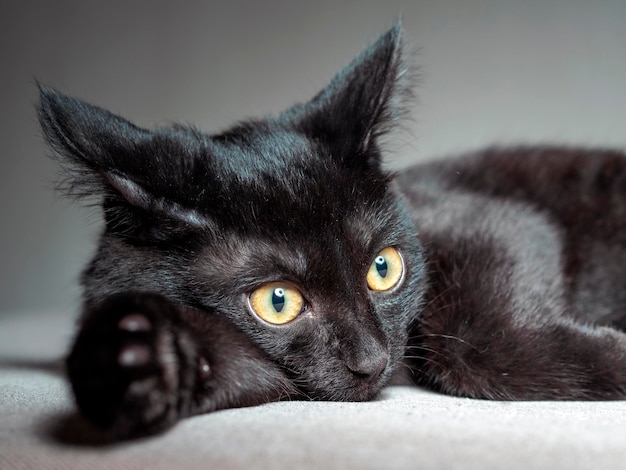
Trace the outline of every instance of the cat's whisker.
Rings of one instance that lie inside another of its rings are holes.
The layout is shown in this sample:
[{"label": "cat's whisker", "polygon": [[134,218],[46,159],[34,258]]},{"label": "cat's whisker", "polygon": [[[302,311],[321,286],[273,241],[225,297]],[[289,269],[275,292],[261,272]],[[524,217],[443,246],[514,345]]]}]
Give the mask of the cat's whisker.
[{"label": "cat's whisker", "polygon": [[[429,316],[436,316],[441,313],[449,309],[453,309],[456,303],[452,302],[442,304],[435,307],[437,299],[432,299],[431,301],[427,302],[422,311],[427,311]],[[417,323],[424,323],[424,316],[420,316],[413,320],[411,324],[413,326]],[[443,291],[439,296],[443,296],[447,291]]]},{"label": "cat's whisker", "polygon": [[[422,360],[429,363],[433,364],[443,369],[444,367],[441,363],[431,358],[425,356],[417,355],[408,355],[403,357],[403,360],[409,359],[413,359]],[[418,369],[412,366],[409,366],[423,374],[425,372],[421,369]]]},{"label": "cat's whisker", "polygon": [[304,379],[300,377],[296,377],[291,379],[292,383],[296,386],[298,394],[310,401],[312,401],[316,398],[306,392],[303,387],[307,387],[313,384],[311,380]]},{"label": "cat's whisker", "polygon": [[[434,315],[454,306],[452,302],[440,305],[435,308],[437,301],[446,295],[451,290],[452,286],[450,286],[438,293],[438,295],[431,299],[427,300],[421,308],[422,311],[427,311],[430,316]],[[419,316],[415,318],[409,323],[411,328],[417,324],[423,321],[423,316]]]},{"label": "cat's whisker", "polygon": [[441,352],[434,349],[423,346],[413,345],[411,346],[407,346],[406,348],[407,350],[411,349],[416,349],[428,352],[435,354],[444,358],[448,357],[447,356]]},{"label": "cat's whisker", "polygon": [[409,337],[409,340],[418,340],[422,338],[433,337],[439,337],[439,338],[455,340],[468,346],[476,351],[480,351],[477,347],[465,340],[457,336],[445,334],[429,333],[425,333]]},{"label": "cat's whisker", "polygon": [[[278,387],[281,391],[281,393],[279,397],[279,400],[284,401],[292,401],[292,398],[294,394],[294,391],[289,388],[286,384],[282,384]],[[268,402],[273,400],[268,395],[267,400]]]},{"label": "cat's whisker", "polygon": [[412,377],[415,377],[416,374],[414,373],[419,372],[421,373],[423,371],[420,369],[414,368],[407,364],[402,361],[399,361],[398,365],[405,368],[410,372]]},{"label": "cat's whisker", "polygon": [[449,293],[453,286],[449,286],[439,292],[436,296],[430,299],[427,299],[426,306],[427,308]]},{"label": "cat's whisker", "polygon": [[430,316],[431,315],[435,315],[445,311],[454,307],[455,304],[453,302],[440,305],[436,308],[433,307],[432,304],[428,304],[431,305],[428,307]]}]

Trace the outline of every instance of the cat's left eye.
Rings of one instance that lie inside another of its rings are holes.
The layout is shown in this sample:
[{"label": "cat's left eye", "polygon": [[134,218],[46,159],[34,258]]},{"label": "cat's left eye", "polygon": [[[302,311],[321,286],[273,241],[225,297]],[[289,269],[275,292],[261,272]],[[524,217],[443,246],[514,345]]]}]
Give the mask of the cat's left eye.
[{"label": "cat's left eye", "polygon": [[397,250],[392,247],[387,247],[379,252],[371,264],[367,274],[367,279],[368,287],[374,291],[386,291],[391,289],[397,285],[402,278],[404,269],[402,258]]},{"label": "cat's left eye", "polygon": [[250,306],[256,315],[266,322],[277,325],[285,324],[293,320],[303,311],[304,305],[304,300],[298,289],[289,283],[279,282],[274,282],[263,285],[256,289],[250,294],[249,299]]}]

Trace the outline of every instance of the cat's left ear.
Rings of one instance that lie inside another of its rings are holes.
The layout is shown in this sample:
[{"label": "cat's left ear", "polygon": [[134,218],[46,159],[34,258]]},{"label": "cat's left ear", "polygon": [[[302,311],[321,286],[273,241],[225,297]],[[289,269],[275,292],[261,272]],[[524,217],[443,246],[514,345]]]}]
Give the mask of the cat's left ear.
[{"label": "cat's left ear", "polygon": [[305,133],[316,141],[328,145],[333,155],[343,159],[347,164],[358,162],[379,163],[380,157],[378,138],[395,127],[400,119],[405,114],[406,104],[410,101],[413,74],[404,62],[405,47],[401,25],[398,23],[358,56],[351,63],[332,79],[328,86],[309,102],[295,107],[288,111],[291,118],[295,116],[297,124]]}]

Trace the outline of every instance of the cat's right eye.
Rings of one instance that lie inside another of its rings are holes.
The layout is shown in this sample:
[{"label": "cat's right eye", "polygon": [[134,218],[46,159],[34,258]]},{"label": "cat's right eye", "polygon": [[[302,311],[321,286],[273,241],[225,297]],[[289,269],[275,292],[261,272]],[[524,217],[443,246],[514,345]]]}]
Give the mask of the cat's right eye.
[{"label": "cat's right eye", "polygon": [[298,289],[289,283],[279,282],[273,282],[261,286],[253,291],[249,297],[249,304],[254,313],[263,320],[271,324],[280,325],[288,323],[293,320],[303,311],[304,305],[304,300]]}]

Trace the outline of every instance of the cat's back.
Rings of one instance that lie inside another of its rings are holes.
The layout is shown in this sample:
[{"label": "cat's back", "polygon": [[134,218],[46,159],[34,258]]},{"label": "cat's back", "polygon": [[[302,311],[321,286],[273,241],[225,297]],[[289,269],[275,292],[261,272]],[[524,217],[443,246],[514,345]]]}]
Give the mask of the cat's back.
[{"label": "cat's back", "polygon": [[397,177],[397,182],[415,208],[460,194],[477,198],[526,204],[537,210],[548,214],[569,229],[594,229],[612,238],[626,227],[626,153],[618,150],[548,146],[521,146],[508,148],[494,147],[481,151],[411,167]]},{"label": "cat's back", "polygon": [[[512,260],[541,281],[538,285],[547,286],[551,279],[560,278],[563,284],[554,291],[565,288],[570,304],[585,321],[621,324],[626,294],[623,280],[626,276],[626,153],[615,150],[528,146],[508,148],[495,148],[411,167],[396,178],[399,188],[406,196],[418,231],[430,254],[431,261],[441,265],[450,264],[458,267],[464,263],[494,265],[494,260]],[[471,271],[475,277],[485,276],[477,267]],[[490,254],[486,263],[483,254],[486,246]]]}]

